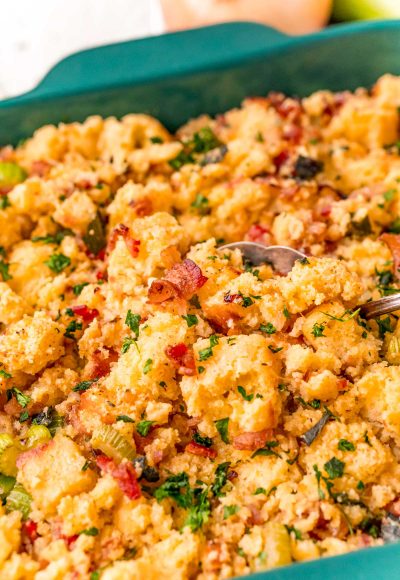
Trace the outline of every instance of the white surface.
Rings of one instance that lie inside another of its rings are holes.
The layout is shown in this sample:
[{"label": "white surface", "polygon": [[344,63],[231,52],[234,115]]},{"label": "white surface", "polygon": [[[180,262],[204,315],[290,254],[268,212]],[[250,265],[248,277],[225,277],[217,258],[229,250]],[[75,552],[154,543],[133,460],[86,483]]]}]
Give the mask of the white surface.
[{"label": "white surface", "polygon": [[62,58],[75,51],[93,46],[155,34],[162,32],[162,20],[158,0],[1,0],[2,12],[2,22],[0,40],[0,99],[24,92],[34,87],[50,68]]}]

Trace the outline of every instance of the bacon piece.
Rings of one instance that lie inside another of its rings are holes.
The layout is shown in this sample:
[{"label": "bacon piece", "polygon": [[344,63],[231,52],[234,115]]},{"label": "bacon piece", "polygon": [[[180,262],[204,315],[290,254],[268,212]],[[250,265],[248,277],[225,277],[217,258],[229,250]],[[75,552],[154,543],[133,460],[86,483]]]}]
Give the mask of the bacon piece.
[{"label": "bacon piece", "polygon": [[140,199],[134,200],[128,204],[134,209],[137,216],[141,217],[150,216],[153,212],[153,205],[151,200],[147,197],[143,197]]},{"label": "bacon piece", "polygon": [[261,431],[251,432],[246,432],[234,437],[233,442],[233,448],[240,450],[248,450],[253,451],[263,447],[271,435],[271,430],[266,429]]},{"label": "bacon piece", "polygon": [[283,150],[277,155],[273,158],[273,162],[275,167],[277,171],[289,160],[290,156],[289,151],[287,150]]},{"label": "bacon piece", "polygon": [[138,483],[135,471],[131,463],[124,461],[118,465],[111,459],[103,455],[99,455],[96,460],[98,466],[102,471],[111,475],[117,482],[122,491],[128,498],[133,500],[141,498],[141,489]]},{"label": "bacon piece", "polygon": [[203,276],[201,269],[191,259],[186,259],[181,263],[176,264],[166,272],[165,277],[159,280],[153,281],[149,289],[148,295],[150,303],[158,304],[174,298],[182,298],[186,300],[190,299],[196,291],[204,285],[209,278]]},{"label": "bacon piece", "polygon": [[41,177],[43,177],[47,175],[52,167],[52,165],[50,162],[43,160],[37,160],[32,163],[29,174],[30,173],[31,177],[33,175]]},{"label": "bacon piece", "polygon": [[135,259],[138,255],[140,250],[140,240],[136,240],[132,238],[129,228],[123,224],[119,224],[113,231],[111,234],[108,246],[109,251],[112,251],[114,248],[117,240],[120,235],[124,240],[128,250]]},{"label": "bacon piece", "polygon": [[299,117],[302,111],[302,107],[301,102],[297,99],[286,97],[283,93],[275,92],[271,92],[268,96],[268,100],[275,109],[278,114],[281,118],[285,119],[289,117],[294,119]]},{"label": "bacon piece", "polygon": [[242,304],[243,300],[243,297],[239,294],[230,294],[229,290],[224,296],[224,301],[225,303],[229,303]]},{"label": "bacon piece", "polygon": [[105,280],[107,276],[107,274],[106,272],[98,271],[96,274],[96,279],[100,281],[103,280]]},{"label": "bacon piece", "polygon": [[294,124],[290,124],[290,125],[285,126],[283,130],[283,139],[293,144],[299,144],[303,135],[303,129],[300,127]]},{"label": "bacon piece", "polygon": [[168,346],[165,350],[166,355],[178,366],[178,373],[184,375],[191,376],[195,374],[196,372],[195,360],[193,354],[184,343],[180,343],[173,346]]},{"label": "bacon piece", "polygon": [[27,521],[22,524],[22,530],[26,535],[32,543],[36,540],[38,536],[37,527],[37,523],[32,520],[28,519]]},{"label": "bacon piece", "polygon": [[260,525],[264,524],[265,521],[262,515],[260,510],[256,504],[249,504],[245,506],[249,509],[249,510],[251,514],[247,520],[248,524],[253,525]]},{"label": "bacon piece", "polygon": [[99,315],[99,311],[96,309],[89,308],[88,306],[84,305],[75,305],[77,306],[72,306],[71,309],[75,315],[81,317],[84,321],[89,323],[90,322]]},{"label": "bacon piece", "polygon": [[252,224],[244,238],[250,241],[268,245],[269,241],[269,231],[266,227],[259,224]]},{"label": "bacon piece", "polygon": [[85,376],[89,379],[95,379],[103,377],[109,374],[110,370],[111,364],[118,360],[118,354],[115,350],[111,349],[104,348],[95,350],[90,357],[88,362],[85,368]]},{"label": "bacon piece", "polygon": [[204,446],[192,441],[186,446],[185,450],[188,452],[202,457],[214,459],[217,457],[217,451],[213,449]]},{"label": "bacon piece", "polygon": [[380,238],[389,248],[392,254],[394,265],[394,277],[398,280],[400,280],[400,235],[394,234],[385,233],[380,236]]},{"label": "bacon piece", "polygon": [[388,504],[385,508],[388,512],[396,517],[400,518],[400,499],[396,499]]}]

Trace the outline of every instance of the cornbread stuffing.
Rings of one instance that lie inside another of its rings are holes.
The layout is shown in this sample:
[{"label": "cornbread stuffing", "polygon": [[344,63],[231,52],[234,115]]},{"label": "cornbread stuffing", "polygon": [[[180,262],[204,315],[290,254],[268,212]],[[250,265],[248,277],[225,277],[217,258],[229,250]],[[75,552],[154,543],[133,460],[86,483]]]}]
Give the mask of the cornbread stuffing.
[{"label": "cornbread stuffing", "polygon": [[[130,579],[217,580],[394,541],[400,538],[400,321],[396,312],[367,322],[360,314],[360,304],[400,291],[400,79],[386,75],[370,90],[334,94],[323,90],[301,100],[275,93],[245,100],[241,106],[214,119],[204,115],[171,134],[155,119],[134,113],[121,119],[92,117],[84,122],[43,127],[20,146],[0,148],[0,574],[1,580],[126,580]],[[267,265],[256,266],[244,260],[238,250],[223,250],[223,244],[241,240],[292,246],[307,255],[284,277]]]}]

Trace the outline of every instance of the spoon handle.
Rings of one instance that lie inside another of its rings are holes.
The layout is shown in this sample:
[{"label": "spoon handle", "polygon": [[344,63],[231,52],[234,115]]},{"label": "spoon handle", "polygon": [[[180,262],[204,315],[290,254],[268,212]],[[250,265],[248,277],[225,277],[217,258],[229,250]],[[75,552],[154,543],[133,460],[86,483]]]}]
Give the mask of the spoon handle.
[{"label": "spoon handle", "polygon": [[384,298],[374,301],[368,302],[360,306],[360,313],[364,318],[368,319],[377,317],[400,309],[400,293],[398,293],[393,295],[384,297]]}]

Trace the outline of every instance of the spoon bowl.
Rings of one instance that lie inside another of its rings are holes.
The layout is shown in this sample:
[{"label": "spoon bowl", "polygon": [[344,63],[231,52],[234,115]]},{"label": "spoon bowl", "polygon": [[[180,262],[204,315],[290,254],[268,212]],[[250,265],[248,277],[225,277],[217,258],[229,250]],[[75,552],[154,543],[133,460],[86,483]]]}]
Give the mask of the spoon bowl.
[{"label": "spoon bowl", "polygon": [[[291,270],[297,260],[307,259],[307,256],[303,253],[290,247],[277,245],[273,246],[266,246],[259,243],[247,241],[241,241],[224,245],[219,248],[221,250],[232,250],[239,249],[245,259],[255,266],[266,263],[272,266],[274,270],[280,274],[287,275]],[[394,294],[375,301],[371,301],[359,306],[361,316],[366,319],[376,318],[382,315],[390,313],[400,309],[400,289],[398,293]]]},{"label": "spoon bowl", "polygon": [[286,275],[291,271],[296,261],[307,258],[306,255],[299,251],[289,247],[276,245],[274,246],[266,246],[260,243],[245,241],[241,241],[224,245],[218,249],[223,250],[232,250],[239,249],[244,258],[256,266],[266,263],[271,265],[276,272]]}]

